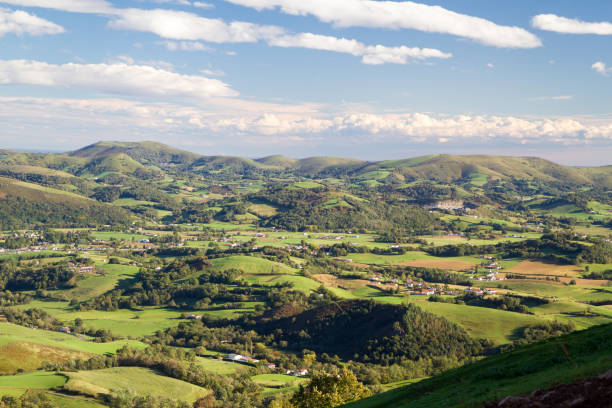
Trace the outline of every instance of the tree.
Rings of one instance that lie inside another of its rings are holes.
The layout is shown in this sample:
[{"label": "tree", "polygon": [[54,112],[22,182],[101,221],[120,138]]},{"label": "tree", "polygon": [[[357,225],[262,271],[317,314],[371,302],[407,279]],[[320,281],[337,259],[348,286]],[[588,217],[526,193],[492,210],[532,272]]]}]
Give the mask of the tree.
[{"label": "tree", "polygon": [[345,368],[340,375],[315,374],[308,385],[304,386],[301,385],[299,389],[293,396],[290,401],[296,408],[332,408],[349,402],[358,400],[370,396],[370,391],[363,384],[359,382],[353,372]]}]

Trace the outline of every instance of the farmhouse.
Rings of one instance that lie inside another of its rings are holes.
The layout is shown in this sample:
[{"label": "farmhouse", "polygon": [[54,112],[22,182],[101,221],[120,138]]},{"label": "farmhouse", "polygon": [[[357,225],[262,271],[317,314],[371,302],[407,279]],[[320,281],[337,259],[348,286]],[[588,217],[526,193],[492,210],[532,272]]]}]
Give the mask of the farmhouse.
[{"label": "farmhouse", "polygon": [[298,377],[299,376],[305,376],[308,374],[308,370],[306,369],[303,369],[299,370],[286,370],[286,374],[289,375]]},{"label": "farmhouse", "polygon": [[227,355],[226,359],[232,361],[243,363],[257,363],[260,361],[251,357],[232,353]]}]

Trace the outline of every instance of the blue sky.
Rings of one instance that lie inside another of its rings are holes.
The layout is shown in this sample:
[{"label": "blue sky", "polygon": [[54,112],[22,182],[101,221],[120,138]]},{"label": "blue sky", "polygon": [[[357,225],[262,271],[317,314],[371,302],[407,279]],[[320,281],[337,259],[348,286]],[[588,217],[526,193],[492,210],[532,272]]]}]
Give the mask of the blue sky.
[{"label": "blue sky", "polygon": [[410,157],[430,153],[535,155],[572,165],[612,164],[612,1],[520,0],[377,1],[373,0],[131,0],[0,0],[0,146],[8,148],[69,150],[100,140],[154,140],[206,154],[223,154],[253,157],[279,153],[295,157],[330,155],[376,159]]}]

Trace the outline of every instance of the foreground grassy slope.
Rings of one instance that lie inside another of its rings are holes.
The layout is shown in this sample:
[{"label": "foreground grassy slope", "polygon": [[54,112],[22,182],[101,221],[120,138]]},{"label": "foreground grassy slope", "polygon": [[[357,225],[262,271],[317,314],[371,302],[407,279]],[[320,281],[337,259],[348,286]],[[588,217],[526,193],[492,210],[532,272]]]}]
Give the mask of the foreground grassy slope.
[{"label": "foreground grassy slope", "polygon": [[414,384],[346,405],[347,408],[410,407],[410,408],[455,407],[476,406],[484,401],[498,400],[506,396],[527,394],[536,389],[544,389],[560,383],[568,383],[576,380],[589,378],[598,375],[612,367],[612,324],[608,324],[522,347],[510,352],[490,357],[469,365],[458,368]]}]

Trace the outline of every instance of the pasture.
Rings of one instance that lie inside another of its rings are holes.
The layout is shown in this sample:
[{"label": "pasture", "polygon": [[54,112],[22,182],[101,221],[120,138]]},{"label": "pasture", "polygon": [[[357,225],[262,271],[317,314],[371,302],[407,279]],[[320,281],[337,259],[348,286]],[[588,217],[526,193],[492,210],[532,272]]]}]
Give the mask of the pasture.
[{"label": "pasture", "polygon": [[21,342],[34,343],[83,353],[100,354],[115,353],[117,350],[126,345],[143,350],[146,346],[140,342],[132,340],[122,340],[105,343],[99,343],[80,339],[75,336],[64,333],[37,329],[33,329],[8,323],[0,323],[0,347],[15,342]]},{"label": "pasture", "polygon": [[139,367],[117,367],[105,369],[87,371],[69,372],[63,373],[68,379],[64,387],[67,391],[74,392],[95,397],[115,391],[123,390],[139,395],[149,395],[170,398],[191,403],[209,393],[206,389],[193,385],[189,383],[165,376],[155,371]]},{"label": "pasture", "polygon": [[218,270],[236,269],[241,271],[246,274],[264,274],[275,274],[294,275],[298,271],[284,264],[267,260],[262,258],[247,256],[229,256],[231,257],[218,258],[212,260],[213,269]]},{"label": "pasture", "polygon": [[30,373],[8,376],[0,376],[0,396],[6,395],[19,396],[26,392],[29,389],[49,389],[63,386],[67,380],[63,375],[58,375],[54,372],[40,371]]},{"label": "pasture", "polygon": [[424,299],[416,302],[422,309],[444,317],[449,320],[463,327],[472,337],[491,340],[494,344],[498,345],[512,342],[515,338],[514,335],[516,330],[521,327],[542,322],[541,318],[536,316],[481,307],[434,302],[429,302]]}]

